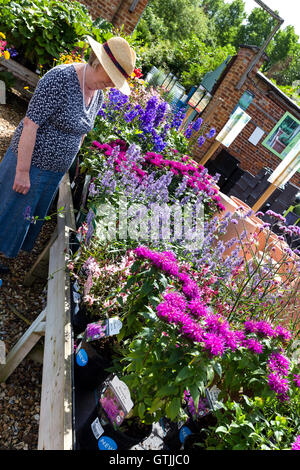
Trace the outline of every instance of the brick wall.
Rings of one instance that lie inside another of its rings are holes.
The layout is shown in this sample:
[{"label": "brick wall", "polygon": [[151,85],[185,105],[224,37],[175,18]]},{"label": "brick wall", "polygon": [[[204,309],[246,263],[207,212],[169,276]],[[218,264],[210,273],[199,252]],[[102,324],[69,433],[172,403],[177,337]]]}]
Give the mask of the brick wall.
[{"label": "brick wall", "polygon": [[[255,176],[262,168],[267,167],[275,169],[282,160],[266,148],[261,144],[287,110],[299,120],[298,112],[286,103],[279,102],[280,97],[275,94],[270,95],[270,91],[274,89],[259,76],[257,72],[263,62],[264,58],[259,62],[247,78],[241,89],[237,90],[235,87],[257,50],[250,47],[241,47],[237,55],[232,60],[232,62],[223,75],[217,85],[211,101],[204,111],[201,116],[205,123],[216,128],[217,133],[221,130],[228,120],[231,113],[246,90],[250,91],[255,95],[253,100],[246,112],[251,116],[251,120],[227,150],[232,155],[241,161],[240,167],[245,170],[249,171]],[[248,141],[249,137],[258,125],[265,133],[258,144],[255,146]],[[212,142],[206,141],[204,145],[200,148],[195,148],[193,153],[196,160],[200,160],[212,144]],[[290,181],[300,187],[300,175],[298,172]],[[211,158],[214,159],[221,150],[225,148],[222,144]],[[218,97],[222,99],[222,102],[217,102]]]},{"label": "brick wall", "polygon": [[124,31],[129,34],[134,30],[149,0],[140,0],[132,13],[128,10],[134,0],[78,0],[87,7],[92,18],[95,19],[100,16],[104,18],[113,24],[117,27],[124,25]]}]

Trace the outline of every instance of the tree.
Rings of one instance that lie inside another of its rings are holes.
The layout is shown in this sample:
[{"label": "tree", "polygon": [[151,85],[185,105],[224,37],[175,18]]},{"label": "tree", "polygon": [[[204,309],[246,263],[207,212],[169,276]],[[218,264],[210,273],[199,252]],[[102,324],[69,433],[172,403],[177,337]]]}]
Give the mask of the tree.
[{"label": "tree", "polygon": [[269,58],[269,62],[264,65],[263,72],[267,71],[275,64],[280,63],[284,63],[287,58],[293,59],[292,58],[296,49],[299,38],[299,36],[295,33],[294,26],[288,26],[283,30],[278,31],[269,45],[266,51]]},{"label": "tree", "polygon": [[250,14],[247,19],[247,23],[241,26],[238,33],[236,37],[235,46],[237,47],[242,44],[262,46],[265,41],[277,23],[276,19],[272,17],[269,13],[261,8],[254,8]]},{"label": "tree", "polygon": [[163,2],[159,0],[153,0],[147,7],[137,29],[140,34],[141,39],[145,38],[145,42],[151,41],[157,42],[158,39],[167,40],[171,41],[171,43],[175,43],[179,40],[187,39],[191,34],[195,34],[203,41],[208,34],[209,30],[207,17],[199,6],[198,0],[164,0]]},{"label": "tree", "polygon": [[234,44],[240,28],[247,15],[245,11],[245,4],[243,0],[233,0],[232,3],[225,3],[224,0],[202,0],[200,4],[203,11],[209,18],[213,25],[213,31],[218,41],[218,45],[222,46],[226,46],[230,44]]}]

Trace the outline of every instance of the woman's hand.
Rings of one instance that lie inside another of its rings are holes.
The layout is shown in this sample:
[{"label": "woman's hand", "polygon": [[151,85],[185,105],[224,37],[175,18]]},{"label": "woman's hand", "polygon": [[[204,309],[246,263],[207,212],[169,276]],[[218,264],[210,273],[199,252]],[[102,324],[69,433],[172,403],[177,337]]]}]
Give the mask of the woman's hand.
[{"label": "woman's hand", "polygon": [[37,129],[40,127],[26,116],[25,117],[23,123],[23,129],[21,134],[19,143],[18,148],[18,155],[16,169],[16,173],[14,182],[13,186],[13,190],[26,196],[30,188],[30,178],[29,174],[31,165],[32,155],[36,140]]},{"label": "woman's hand", "polygon": [[27,171],[17,170],[16,173],[15,179],[14,181],[13,190],[24,195],[26,195],[28,192],[30,188],[30,179],[29,172]]}]

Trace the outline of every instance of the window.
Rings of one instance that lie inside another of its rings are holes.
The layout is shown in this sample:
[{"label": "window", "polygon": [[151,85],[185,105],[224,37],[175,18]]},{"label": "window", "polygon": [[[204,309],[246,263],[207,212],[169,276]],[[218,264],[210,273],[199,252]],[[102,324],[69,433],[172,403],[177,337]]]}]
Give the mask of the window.
[{"label": "window", "polygon": [[248,91],[245,91],[241,97],[238,103],[233,110],[231,114],[231,115],[235,112],[238,107],[245,111],[246,111],[249,106],[253,100],[255,96],[252,92]]},{"label": "window", "polygon": [[300,121],[288,112],[286,112],[282,118],[272,130],[262,144],[264,146],[272,152],[282,159],[293,149],[300,139]]}]

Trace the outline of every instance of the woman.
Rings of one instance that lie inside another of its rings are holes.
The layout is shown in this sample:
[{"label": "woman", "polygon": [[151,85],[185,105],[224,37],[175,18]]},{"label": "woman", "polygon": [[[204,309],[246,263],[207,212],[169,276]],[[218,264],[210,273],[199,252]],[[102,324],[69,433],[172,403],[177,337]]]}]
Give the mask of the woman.
[{"label": "woman", "polygon": [[[72,164],[87,133],[93,129],[96,116],[103,103],[103,88],[115,87],[125,94],[130,94],[128,79],[135,68],[135,53],[124,38],[118,37],[110,38],[105,44],[100,44],[88,36],[88,41],[92,50],[87,64],[79,63],[58,65],[49,71],[41,78],[31,99],[25,116],[16,129],[8,149],[0,165],[0,253],[9,258],[15,258],[20,250],[31,251],[61,180]],[[9,272],[9,268],[0,263],[0,273]],[[33,224],[29,222],[34,217],[38,217],[38,221]]]}]

